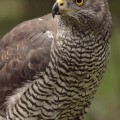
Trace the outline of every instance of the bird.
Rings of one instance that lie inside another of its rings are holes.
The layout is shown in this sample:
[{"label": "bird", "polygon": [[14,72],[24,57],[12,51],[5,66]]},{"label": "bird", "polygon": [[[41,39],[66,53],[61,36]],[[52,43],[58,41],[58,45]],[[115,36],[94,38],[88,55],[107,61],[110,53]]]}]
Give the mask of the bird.
[{"label": "bird", "polygon": [[5,119],[8,120],[74,120],[83,120],[85,115],[87,112],[98,88],[100,84],[107,67],[107,64],[109,60],[110,50],[110,38],[112,34],[112,19],[111,14],[109,10],[108,0],[56,0],[53,6],[51,13],[42,17],[27,21],[20,24],[14,28],[8,33],[0,40],[0,98],[1,106],[0,110],[5,112]]}]

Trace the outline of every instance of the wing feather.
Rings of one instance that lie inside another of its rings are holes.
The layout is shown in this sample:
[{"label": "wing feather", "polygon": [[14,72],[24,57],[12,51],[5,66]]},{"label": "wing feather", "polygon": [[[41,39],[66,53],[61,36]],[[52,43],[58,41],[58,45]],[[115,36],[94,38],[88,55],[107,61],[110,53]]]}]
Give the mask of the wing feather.
[{"label": "wing feather", "polygon": [[55,25],[53,21],[52,23],[52,19],[51,15],[49,15],[42,17],[41,20],[37,19],[34,19],[23,23],[17,26],[11,31],[2,38],[0,42],[0,103],[2,104],[0,108],[1,110],[3,105],[3,104],[7,95],[10,95],[14,90],[15,89],[19,87],[25,82],[28,80],[32,79],[32,78],[35,74],[37,72],[45,71],[45,69],[48,64],[50,60],[50,54],[51,44],[53,39],[54,38],[49,36],[48,31],[51,31],[51,33],[54,37],[55,33]]}]

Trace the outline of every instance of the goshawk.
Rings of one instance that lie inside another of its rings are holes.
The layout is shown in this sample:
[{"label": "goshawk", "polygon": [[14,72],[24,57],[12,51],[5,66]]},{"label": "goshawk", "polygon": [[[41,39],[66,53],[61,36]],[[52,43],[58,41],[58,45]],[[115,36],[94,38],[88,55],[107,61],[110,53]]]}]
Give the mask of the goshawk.
[{"label": "goshawk", "polygon": [[[112,26],[112,22],[111,17],[108,6],[108,0],[57,0],[52,9],[52,14],[46,15],[40,18],[34,19],[23,23],[17,26],[0,40],[0,94],[1,110],[6,107],[6,116],[5,114],[7,120],[28,120],[32,119],[41,120],[82,120],[89,107],[94,96],[105,71],[110,51],[109,38],[111,36]],[[6,96],[11,95],[10,98]],[[16,90],[16,88],[20,88]]]}]

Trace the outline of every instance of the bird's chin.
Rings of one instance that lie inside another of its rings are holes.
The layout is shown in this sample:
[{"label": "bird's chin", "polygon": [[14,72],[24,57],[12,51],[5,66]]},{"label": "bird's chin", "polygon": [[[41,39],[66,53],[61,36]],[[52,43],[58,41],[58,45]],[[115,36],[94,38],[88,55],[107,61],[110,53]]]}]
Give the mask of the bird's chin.
[{"label": "bird's chin", "polygon": [[77,11],[69,9],[65,9],[67,10],[60,10],[58,13],[58,15],[67,16],[72,16],[72,13],[73,15],[76,11],[77,13]]},{"label": "bird's chin", "polygon": [[62,17],[72,17],[73,15],[73,13],[68,11],[63,11],[65,12],[60,12],[56,15],[58,15]]}]

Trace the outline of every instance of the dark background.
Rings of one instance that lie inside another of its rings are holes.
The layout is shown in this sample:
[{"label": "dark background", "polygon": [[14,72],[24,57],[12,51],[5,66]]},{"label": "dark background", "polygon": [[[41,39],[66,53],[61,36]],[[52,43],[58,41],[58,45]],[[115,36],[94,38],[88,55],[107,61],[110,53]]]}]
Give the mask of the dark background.
[{"label": "dark background", "polygon": [[[110,11],[111,11],[113,19],[113,34],[111,40],[111,51],[112,51],[110,60],[107,71],[101,84],[101,85],[98,90],[95,98],[92,104],[88,114],[86,118],[86,120],[120,120],[120,0],[109,0]],[[55,0],[0,0],[0,38],[6,33],[10,30],[16,25],[22,22],[23,21],[38,17],[39,17],[50,12],[53,4]]]}]

